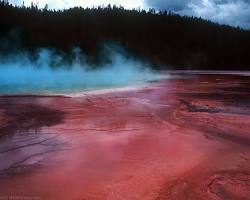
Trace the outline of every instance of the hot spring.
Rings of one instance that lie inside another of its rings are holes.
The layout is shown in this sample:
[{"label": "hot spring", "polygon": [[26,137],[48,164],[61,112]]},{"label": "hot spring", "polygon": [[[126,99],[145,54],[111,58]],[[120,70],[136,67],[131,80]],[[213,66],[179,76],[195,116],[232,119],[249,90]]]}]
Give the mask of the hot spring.
[{"label": "hot spring", "polygon": [[[149,81],[159,79],[161,76],[148,68],[146,64],[135,60],[131,58],[127,58],[120,53],[113,51],[109,56],[110,62],[99,67],[95,68],[83,62],[80,62],[80,54],[77,54],[71,65],[64,65],[61,58],[58,56],[53,54],[50,50],[43,49],[39,51],[37,59],[35,61],[31,61],[27,55],[17,55],[0,60],[0,95],[9,94],[37,94],[60,93],[68,93],[101,89],[122,87],[129,86],[136,86],[145,84]],[[57,67],[53,67],[51,64],[54,60],[58,61]]]}]

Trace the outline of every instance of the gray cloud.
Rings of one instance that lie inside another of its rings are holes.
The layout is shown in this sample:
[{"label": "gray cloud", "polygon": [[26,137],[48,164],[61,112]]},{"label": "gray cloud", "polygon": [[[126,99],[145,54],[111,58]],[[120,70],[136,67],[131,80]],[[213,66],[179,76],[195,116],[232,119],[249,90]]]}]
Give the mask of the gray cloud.
[{"label": "gray cloud", "polygon": [[153,0],[155,1],[149,0],[145,0],[146,4],[150,7],[152,7],[156,9],[164,9],[176,11],[180,11],[186,9],[191,0]]},{"label": "gray cloud", "polygon": [[224,24],[228,24],[234,26],[239,26],[250,30],[250,0],[175,0],[177,1],[169,0],[155,0],[153,1],[149,0],[145,0],[148,7],[153,7],[157,9],[164,9],[171,10],[183,15],[190,15],[200,17]]}]

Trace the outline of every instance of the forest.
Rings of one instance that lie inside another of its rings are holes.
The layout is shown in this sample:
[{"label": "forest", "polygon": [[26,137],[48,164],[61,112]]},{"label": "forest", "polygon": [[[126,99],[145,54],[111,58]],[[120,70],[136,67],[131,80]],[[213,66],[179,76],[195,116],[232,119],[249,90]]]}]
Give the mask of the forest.
[{"label": "forest", "polygon": [[139,9],[128,10],[120,6],[114,6],[86,8],[78,7],[62,10],[50,10],[47,5],[42,10],[32,3],[30,7],[12,5],[5,0],[0,2],[0,57],[22,51],[26,51],[32,54],[37,48],[52,48],[67,55],[74,47],[78,47],[94,62],[98,62],[98,58],[100,47],[106,43],[110,43],[119,44],[132,54],[150,63],[157,69],[178,69],[245,70],[250,70],[250,30],[245,30],[238,27],[233,27],[216,23],[196,17],[181,16],[170,11],[157,11],[153,9],[145,10]]}]

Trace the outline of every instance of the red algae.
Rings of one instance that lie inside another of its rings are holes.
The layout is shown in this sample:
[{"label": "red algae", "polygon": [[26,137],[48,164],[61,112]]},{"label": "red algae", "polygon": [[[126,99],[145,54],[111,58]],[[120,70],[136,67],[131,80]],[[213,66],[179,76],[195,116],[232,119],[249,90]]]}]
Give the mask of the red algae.
[{"label": "red algae", "polygon": [[250,122],[250,77],[231,75],[195,75],[191,76],[181,76],[152,84],[148,87],[130,91],[121,91],[99,94],[92,93],[88,95],[69,98],[58,96],[49,96],[45,97],[33,96],[0,97],[0,143],[0,199],[15,197],[22,199],[29,198],[51,200],[59,199],[64,200],[92,200],[99,199],[116,200],[120,199],[177,200],[194,199],[235,200],[250,199],[250,135],[248,129]]}]

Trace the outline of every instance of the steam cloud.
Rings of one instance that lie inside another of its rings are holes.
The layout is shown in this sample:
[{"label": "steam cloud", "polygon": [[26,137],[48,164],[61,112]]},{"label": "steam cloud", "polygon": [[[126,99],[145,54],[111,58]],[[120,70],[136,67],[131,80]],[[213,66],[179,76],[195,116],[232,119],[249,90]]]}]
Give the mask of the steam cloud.
[{"label": "steam cloud", "polygon": [[[65,64],[63,57],[56,54],[51,50],[45,49],[41,49],[38,53],[37,57],[34,61],[26,54],[21,54],[13,56],[3,57],[0,58],[0,94],[22,94],[56,92],[73,92],[101,88],[117,87],[140,84],[152,78],[153,72],[147,68],[145,64],[137,60],[127,57],[120,51],[115,48],[105,48],[105,54],[108,52],[108,55],[104,55],[105,59],[110,61],[99,67],[92,66],[86,62],[84,62],[84,56],[77,47],[73,52],[74,58],[70,65]],[[52,64],[56,62],[56,67]]]}]

